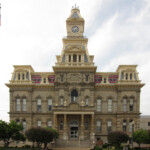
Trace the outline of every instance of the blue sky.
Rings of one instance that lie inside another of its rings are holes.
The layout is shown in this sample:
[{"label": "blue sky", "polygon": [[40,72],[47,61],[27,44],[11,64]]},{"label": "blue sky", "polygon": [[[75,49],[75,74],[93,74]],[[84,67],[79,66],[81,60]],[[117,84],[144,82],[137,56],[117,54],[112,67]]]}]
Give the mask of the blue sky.
[{"label": "blue sky", "polygon": [[13,71],[13,65],[32,65],[35,71],[52,71],[52,66],[56,61],[55,55],[60,54],[62,49],[62,40],[63,36],[66,36],[66,26],[65,21],[70,14],[71,8],[75,3],[79,6],[81,14],[85,20],[85,31],[84,35],[89,38],[88,49],[90,54],[95,55],[94,62],[98,67],[97,71],[106,71],[111,72],[116,71],[119,64],[137,64],[140,78],[145,85],[141,91],[141,111],[144,116],[150,114],[149,108],[150,104],[150,96],[149,92],[150,86],[150,48],[149,50],[150,44],[150,0],[94,0],[90,1],[84,0],[14,0],[0,0],[1,6],[2,7],[1,12],[0,43],[0,48],[1,52],[0,59],[0,69],[1,67],[0,84],[1,89],[0,92],[1,97],[0,114],[0,119],[8,121],[9,119],[7,112],[9,111],[9,91],[5,84],[8,83],[11,78],[11,74]]}]

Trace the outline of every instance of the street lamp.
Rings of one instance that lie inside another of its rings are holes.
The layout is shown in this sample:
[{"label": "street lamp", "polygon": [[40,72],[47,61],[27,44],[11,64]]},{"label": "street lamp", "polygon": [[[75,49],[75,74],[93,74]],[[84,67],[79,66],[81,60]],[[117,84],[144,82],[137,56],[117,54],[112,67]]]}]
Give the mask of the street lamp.
[{"label": "street lamp", "polygon": [[134,121],[132,121],[132,150],[133,148],[133,139],[134,127]]}]

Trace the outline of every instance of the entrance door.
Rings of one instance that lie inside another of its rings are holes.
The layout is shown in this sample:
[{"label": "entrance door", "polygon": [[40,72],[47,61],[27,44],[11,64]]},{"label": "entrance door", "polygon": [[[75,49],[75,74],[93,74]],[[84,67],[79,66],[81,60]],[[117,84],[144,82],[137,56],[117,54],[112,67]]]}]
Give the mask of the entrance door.
[{"label": "entrance door", "polygon": [[78,138],[78,127],[70,127],[70,137],[73,138]]},{"label": "entrance door", "polygon": [[70,138],[78,138],[78,121],[72,121],[70,124]]}]

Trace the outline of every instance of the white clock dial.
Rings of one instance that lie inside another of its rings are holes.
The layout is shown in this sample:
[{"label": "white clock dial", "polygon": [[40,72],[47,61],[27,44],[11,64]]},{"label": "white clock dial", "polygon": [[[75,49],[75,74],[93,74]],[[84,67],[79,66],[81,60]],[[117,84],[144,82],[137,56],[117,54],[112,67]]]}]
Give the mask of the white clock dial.
[{"label": "white clock dial", "polygon": [[72,28],[72,32],[75,33],[77,33],[79,30],[78,26],[73,26]]}]

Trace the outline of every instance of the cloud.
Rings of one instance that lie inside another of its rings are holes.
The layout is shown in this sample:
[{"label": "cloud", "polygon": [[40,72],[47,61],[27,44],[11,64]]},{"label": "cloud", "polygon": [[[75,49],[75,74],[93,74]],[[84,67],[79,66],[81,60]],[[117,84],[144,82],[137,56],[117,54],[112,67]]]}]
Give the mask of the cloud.
[{"label": "cloud", "polygon": [[0,48],[1,52],[0,59],[1,76],[0,81],[1,90],[0,92],[2,105],[0,107],[0,119],[7,120],[8,122],[8,117],[7,113],[9,110],[9,93],[8,89],[4,84],[9,82],[13,69],[12,65],[19,65],[23,64],[32,65],[35,71],[52,71],[52,65],[54,65],[56,61],[55,55],[60,54],[62,49],[62,40],[63,36],[66,36],[66,26],[65,21],[70,14],[71,8],[76,3],[80,8],[81,14],[85,20],[85,35],[88,35],[89,41],[88,48],[90,54],[95,54],[95,63],[98,67],[98,71],[116,71],[119,64],[137,64],[139,65],[138,69],[140,78],[146,85],[142,90],[141,95],[141,109],[144,114],[148,114],[149,107],[147,108],[150,103],[148,100],[150,97],[148,93],[149,85],[149,77],[148,77],[150,65],[149,57],[150,57],[149,49],[150,45],[150,32],[149,28],[150,24],[150,4],[149,0],[143,0],[141,1],[137,0],[133,1],[127,0],[123,1],[117,0],[111,1],[95,0],[91,1],[83,0],[57,0],[53,1],[45,0],[15,0],[13,1],[2,1],[1,5],[2,9],[1,11],[2,17],[2,24],[0,28]]}]

